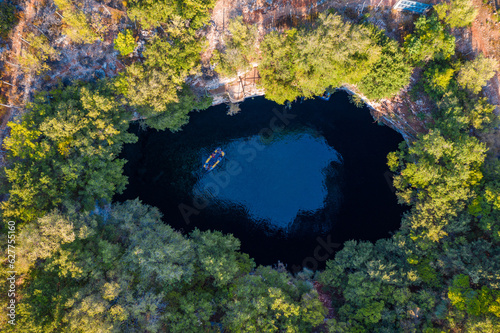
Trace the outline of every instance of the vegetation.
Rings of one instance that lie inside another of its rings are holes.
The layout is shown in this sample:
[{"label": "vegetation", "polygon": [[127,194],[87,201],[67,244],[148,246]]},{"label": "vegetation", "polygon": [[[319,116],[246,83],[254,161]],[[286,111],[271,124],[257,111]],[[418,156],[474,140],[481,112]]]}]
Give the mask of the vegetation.
[{"label": "vegetation", "polygon": [[[318,280],[336,294],[338,299],[333,305],[338,309],[338,316],[328,321],[329,332],[400,331],[438,332],[445,331],[492,332],[500,330],[498,306],[500,298],[496,267],[500,264],[499,252],[495,249],[498,244],[500,228],[498,210],[500,163],[494,158],[487,158],[488,148],[474,136],[470,136],[471,130],[488,132],[496,120],[492,113],[494,107],[477,94],[490,76],[491,68],[486,72],[485,58],[481,55],[471,62],[461,64],[453,55],[453,48],[446,44],[452,41],[448,32],[435,17],[422,17],[417,20],[415,33],[408,36],[405,42],[407,53],[415,62],[425,65],[421,88],[437,104],[428,133],[420,134],[412,144],[402,143],[399,151],[388,154],[388,165],[394,173],[394,184],[399,202],[413,207],[403,218],[401,228],[391,239],[381,240],[374,244],[363,242],[347,242],[344,247],[319,275]],[[463,77],[476,77],[468,81]]]},{"label": "vegetation", "polygon": [[230,34],[227,38],[226,47],[223,53],[217,50],[214,51],[214,54],[211,60],[216,66],[216,71],[220,74],[228,77],[236,75],[239,72],[243,72],[250,69],[250,62],[256,58],[255,45],[257,38],[257,28],[254,26],[249,26],[243,23],[242,17],[240,16],[229,22],[228,30]]},{"label": "vegetation", "polygon": [[370,99],[390,98],[399,92],[401,88],[409,84],[412,68],[409,64],[397,42],[390,39],[383,34],[379,34],[378,39],[378,44],[382,47],[380,59],[371,66],[370,70],[360,83],[359,88],[364,95]]},{"label": "vegetation", "polygon": [[145,58],[144,64],[134,63],[127,67],[126,72],[121,75],[115,83],[118,91],[126,97],[128,104],[134,107],[145,118],[145,123],[151,127],[162,130],[166,128],[175,131],[188,122],[188,113],[194,109],[204,109],[211,105],[211,100],[207,98],[197,98],[184,83],[187,76],[196,73],[199,61],[200,45],[194,39],[186,43],[181,40],[176,41],[173,45],[167,40],[156,36],[150,42],[144,54]]},{"label": "vegetation", "polygon": [[[54,332],[64,330],[83,332],[165,331],[174,332],[196,332],[208,330],[214,313],[222,313],[221,322],[237,331],[243,329],[248,332],[284,331],[295,332],[308,331],[323,321],[325,310],[311,284],[310,275],[294,278],[284,270],[275,270],[269,267],[256,267],[252,259],[238,252],[240,244],[234,237],[215,232],[195,230],[186,238],[161,221],[161,216],[157,209],[142,204],[137,200],[114,205],[106,210],[91,214],[51,212],[23,230],[19,236],[26,240],[20,249],[23,258],[29,258],[31,263],[43,259],[43,263],[27,275],[18,325],[29,331]],[[22,269],[31,269],[28,262]],[[53,288],[56,281],[59,288]]]},{"label": "vegetation", "polygon": [[98,38],[97,34],[93,31],[89,24],[86,16],[83,11],[79,9],[68,0],[53,0],[59,9],[63,11],[63,15],[66,26],[63,31],[73,42],[78,43],[90,43],[94,42]]},{"label": "vegetation", "polygon": [[452,28],[465,27],[471,25],[478,13],[478,10],[474,6],[471,0],[452,0],[448,2],[443,2],[433,7],[439,18],[447,24]]},{"label": "vegetation", "polygon": [[5,144],[11,164],[5,171],[9,186],[9,199],[2,203],[4,219],[12,219],[18,222],[29,222],[44,215],[61,204],[76,204],[88,210],[93,208],[101,200],[110,201],[114,193],[122,191],[126,183],[126,177],[121,174],[125,161],[116,158],[123,144],[134,142],[137,137],[126,132],[132,115],[125,111],[107,82],[102,82],[94,88],[88,84],[78,84],[69,87],[56,89],[48,94],[40,93],[29,107],[29,111],[22,118],[20,122],[10,122],[11,134]]},{"label": "vegetation", "polygon": [[17,22],[16,11],[15,6],[10,3],[4,1],[4,2],[1,3],[0,8],[0,37],[6,38],[9,32]]},{"label": "vegetation", "polygon": [[482,54],[472,61],[466,62],[460,71],[457,77],[457,80],[461,87],[469,90],[473,93],[479,93],[488,80],[492,78],[495,74],[495,72],[498,68],[498,63],[494,59],[486,58]]},{"label": "vegetation", "polygon": [[22,50],[22,54],[17,59],[23,70],[27,72],[33,71],[37,74],[39,74],[50,69],[48,65],[45,62],[50,59],[51,60],[57,59],[58,53],[55,49],[51,47],[49,42],[44,35],[40,35],[36,36],[33,32],[29,32],[23,41],[27,44]]},{"label": "vegetation", "polygon": [[199,29],[203,27],[210,18],[210,11],[215,4],[215,0],[196,0],[192,1],[172,0],[164,0],[160,1],[150,0],[132,0],[128,1],[129,13],[129,17],[138,21],[141,25],[147,29],[154,28],[163,25],[173,25],[180,29],[183,25],[188,29],[182,29],[182,33],[189,34],[193,34]]},{"label": "vegetation", "polygon": [[416,21],[414,34],[408,35],[405,39],[404,45],[408,56],[415,64],[421,64],[426,61],[434,59],[439,60],[448,60],[455,52],[455,38],[446,30],[445,26],[441,23],[436,15],[431,15],[430,17],[422,16]]},{"label": "vegetation", "polygon": [[[16,267],[18,278],[16,327],[0,321],[3,331],[53,332],[313,332],[324,322],[327,312],[323,302],[335,310],[325,323],[329,332],[500,332],[500,163],[479,138],[499,124],[492,105],[479,93],[497,64],[481,55],[466,63],[454,55],[455,44],[449,29],[466,20],[456,1],[437,8],[438,15],[422,16],[416,21],[414,33],[406,37],[403,48],[369,25],[354,25],[333,14],[321,14],[313,26],[266,34],[260,46],[262,57],[259,67],[267,97],[280,103],[321,94],[325,88],[354,83],[369,98],[391,97],[408,83],[412,65],[423,67],[422,81],[416,84],[415,93],[425,94],[435,105],[427,130],[388,155],[388,165],[393,174],[398,201],[412,208],[403,217],[401,227],[392,237],[374,243],[349,241],[322,272],[301,271],[293,276],[283,267],[257,267],[249,256],[240,252],[240,240],[216,231],[196,231],[184,236],[163,222],[159,211],[136,200],[111,204],[113,195],[123,190],[127,181],[121,172],[125,161],[117,158],[124,143],[134,142],[137,137],[127,132],[132,106],[152,128],[177,130],[188,121],[188,111],[209,106],[210,100],[197,98],[186,85],[186,77],[198,72],[202,42],[195,33],[206,24],[214,1],[139,1],[130,2],[130,15],[146,28],[157,28],[142,54],[144,61],[132,62],[116,80],[93,83],[77,83],[37,94],[24,115],[10,124],[11,134],[3,146],[7,151],[7,167],[3,169],[2,189],[7,199],[2,203],[1,244],[8,244],[8,220],[16,221]],[[221,74],[244,70],[252,60],[256,32],[238,19],[231,22],[227,48],[214,59]],[[55,54],[42,37],[28,34],[24,65],[36,71],[44,70],[44,61]],[[117,38],[116,46],[124,56],[133,47],[128,30]],[[55,0],[67,19],[79,11],[71,4]],[[81,42],[93,39],[83,27],[83,37],[72,36]],[[331,299],[318,297],[318,282]],[[0,297],[3,307],[8,300],[5,292]],[[7,246],[1,246],[2,256],[7,259]],[[8,290],[6,278],[2,278],[2,290]],[[9,269],[4,264],[0,271],[4,277]],[[352,98],[353,103],[362,103],[358,94]]]},{"label": "vegetation", "polygon": [[396,93],[409,82],[409,76],[411,69],[403,59],[403,55],[396,43],[391,42],[372,27],[360,25],[353,25],[343,21],[340,16],[332,14],[321,14],[313,29],[293,29],[281,34],[274,32],[266,35],[261,45],[263,56],[259,68],[267,98],[282,104],[286,101],[293,101],[298,95],[308,98],[322,94],[326,87],[338,87],[344,84],[360,84],[361,89],[373,98],[389,97]]},{"label": "vegetation", "polygon": [[126,56],[133,52],[136,46],[135,39],[133,36],[133,31],[128,29],[123,32],[119,32],[114,42],[114,48],[118,51],[119,51],[122,56]]},{"label": "vegetation", "polygon": [[199,110],[204,109],[211,105],[211,99],[207,97],[197,97],[185,83],[187,77],[198,72],[200,67],[200,55],[203,43],[195,32],[209,20],[208,10],[213,7],[214,1],[210,1],[197,1],[186,3],[182,1],[131,1],[129,17],[137,19],[145,28],[161,27],[162,34],[158,34],[149,41],[143,55],[145,59],[143,63],[136,62],[127,67],[126,71],[116,80],[116,86],[119,92],[124,95],[129,105],[135,108],[138,113],[143,117],[146,125],[159,130],[169,129],[175,132],[188,122],[188,113],[193,110]]}]

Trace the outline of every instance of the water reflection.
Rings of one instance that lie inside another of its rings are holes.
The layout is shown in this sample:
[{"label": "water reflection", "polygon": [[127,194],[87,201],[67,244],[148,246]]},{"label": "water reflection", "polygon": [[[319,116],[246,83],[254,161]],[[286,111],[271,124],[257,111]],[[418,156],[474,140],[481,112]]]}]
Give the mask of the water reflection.
[{"label": "water reflection", "polygon": [[[207,199],[213,209],[242,208],[257,223],[264,222],[275,229],[288,229],[299,215],[310,215],[327,206],[340,207],[341,196],[339,172],[343,162],[340,154],[328,145],[324,137],[311,131],[306,132],[283,134],[271,140],[256,136],[234,140],[222,147],[226,154],[223,162],[212,171],[202,174],[193,189],[193,195]],[[205,160],[208,152],[214,150],[210,147],[200,151],[199,158],[202,165]]]}]

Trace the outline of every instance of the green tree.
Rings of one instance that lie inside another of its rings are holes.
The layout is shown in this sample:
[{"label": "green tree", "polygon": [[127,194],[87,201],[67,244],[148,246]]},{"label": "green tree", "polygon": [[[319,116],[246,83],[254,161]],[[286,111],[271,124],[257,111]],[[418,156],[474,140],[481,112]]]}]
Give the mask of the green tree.
[{"label": "green tree", "polygon": [[262,78],[261,82],[266,91],[266,96],[279,103],[283,103],[287,100],[292,101],[299,96],[309,98],[323,93],[326,87],[338,87],[345,83],[357,84],[368,74],[375,63],[381,58],[381,48],[377,43],[370,28],[363,26],[355,26],[343,21],[340,16],[332,14],[320,14],[314,29],[290,30],[283,34],[272,33],[266,36],[261,45],[263,58],[259,68]]},{"label": "green tree", "polygon": [[282,34],[272,32],[266,35],[261,43],[260,47],[263,57],[259,65],[259,70],[261,77],[261,83],[266,91],[266,98],[274,101],[280,104],[284,104],[287,100],[292,102],[296,97],[301,95],[301,91],[295,78],[296,69],[295,64],[298,58],[296,42],[297,44],[298,33],[296,29],[292,29]]},{"label": "green tree", "polygon": [[156,129],[163,130],[167,128],[173,131],[177,131],[188,122],[188,113],[194,110],[204,109],[211,105],[211,99],[205,96],[196,96],[184,82],[188,75],[196,74],[200,67],[200,60],[201,44],[194,37],[187,35],[173,41],[165,38],[155,37],[150,40],[143,54],[146,58],[143,65],[137,62],[130,65],[115,81],[115,85],[118,91],[124,95],[129,105],[135,108],[138,113],[144,118],[147,125]]},{"label": "green tree", "polygon": [[35,34],[30,32],[25,38],[26,48],[23,48],[21,53],[17,59],[19,63],[26,72],[34,71],[35,73],[39,74],[50,69],[48,65],[45,62],[50,59],[50,60],[54,60],[58,59],[58,53],[50,44],[46,37],[43,35],[36,36]]},{"label": "green tree", "polygon": [[424,90],[431,98],[435,100],[439,100],[449,89],[449,87],[455,72],[455,69],[447,64],[436,62],[434,62],[425,69],[424,74],[425,80],[423,80]]},{"label": "green tree", "polygon": [[215,49],[211,62],[216,64],[216,71],[224,76],[233,76],[240,72],[247,71],[250,67],[250,62],[255,59],[255,46],[257,38],[257,30],[256,26],[251,26],[244,23],[242,16],[239,16],[229,22],[227,40],[224,52],[221,52]]},{"label": "green tree", "polygon": [[16,11],[15,6],[10,3],[4,2],[0,5],[0,36],[6,38],[9,32],[17,22],[18,20],[16,16]]},{"label": "green tree", "polygon": [[[246,275],[239,279],[232,290],[230,297],[232,301],[227,303],[222,323],[232,331],[261,332],[307,332],[322,322],[326,310],[317,298],[317,294],[311,285],[308,286],[294,279],[288,273],[281,273],[268,267],[260,267],[251,275]],[[303,285],[303,291],[299,290],[298,285]]]},{"label": "green tree", "polygon": [[405,86],[409,84],[412,67],[408,64],[403,51],[396,42],[382,35],[379,43],[382,47],[382,52],[380,58],[372,67],[370,71],[362,80],[359,87],[363,94],[370,99],[374,99],[389,98],[395,95]]},{"label": "green tree", "polygon": [[55,0],[54,2],[63,13],[64,21],[67,26],[63,30],[66,35],[75,43],[90,43],[94,42],[98,38],[97,34],[93,31],[88,22],[88,20],[84,12],[75,6],[68,0]]},{"label": "green tree", "polygon": [[115,50],[119,51],[122,56],[126,56],[133,52],[136,46],[135,39],[134,39],[132,30],[128,29],[123,32],[119,32],[114,42],[114,46]]},{"label": "green tree", "polygon": [[[254,271],[254,262],[247,255],[239,253],[239,241],[232,236],[226,236],[219,232],[203,232],[196,230],[187,238],[161,221],[161,215],[158,210],[135,200],[109,206],[90,213],[77,213],[69,208],[67,214],[55,211],[38,220],[32,229],[23,231],[23,236],[29,236],[29,242],[20,244],[22,252],[38,263],[31,262],[21,290],[23,301],[18,308],[22,316],[17,323],[33,331],[54,332],[70,330],[76,332],[110,332],[137,331],[160,332],[166,327],[172,332],[196,332],[209,330],[214,313],[221,313],[221,322],[230,327],[241,327],[247,331],[260,331],[273,328],[298,332],[307,332],[324,321],[325,310],[307,274],[294,278],[282,268],[261,267]],[[62,234],[57,234],[57,228],[62,228]]]},{"label": "green tree", "polygon": [[461,87],[465,88],[473,93],[478,93],[481,91],[482,87],[486,85],[487,81],[493,77],[498,66],[497,60],[490,58],[485,58],[483,54],[481,54],[473,60],[465,63],[460,70],[458,74],[457,81]]},{"label": "green tree", "polygon": [[[394,176],[394,185],[398,190],[397,194],[400,203],[415,204],[412,214],[408,214],[402,221],[403,228],[408,229],[413,240],[420,242],[422,246],[430,246],[434,242],[438,242],[460,225],[458,216],[465,208],[465,204],[475,196],[471,186],[478,185],[483,176],[480,169],[484,161],[487,148],[475,138],[463,135],[452,139],[448,139],[442,136],[440,130],[430,130],[428,134],[422,136],[406,151],[400,151],[397,156],[391,155],[389,168],[393,171],[399,171],[399,175]],[[469,224],[469,219],[462,220],[462,224]]]},{"label": "green tree", "polygon": [[203,27],[210,18],[210,10],[215,6],[215,0],[196,0],[187,2],[179,0],[164,0],[160,1],[146,0],[132,0],[128,2],[128,14],[130,18],[137,20],[144,28],[149,29],[160,26],[162,23],[167,24],[175,20],[182,21],[186,28],[185,33],[193,33],[197,30]]},{"label": "green tree", "polygon": [[481,289],[471,289],[469,276],[461,274],[454,277],[452,285],[448,290],[448,297],[451,303],[460,310],[465,310],[469,315],[478,316],[492,313],[498,317],[500,314],[500,291],[496,290],[490,290],[487,286],[482,286]]},{"label": "green tree", "polygon": [[10,186],[10,195],[8,200],[2,203],[4,217],[22,221],[31,221],[64,203],[78,202],[84,209],[91,209],[101,200],[110,201],[114,194],[123,190],[126,183],[126,177],[121,174],[125,161],[116,158],[123,144],[135,142],[136,138],[133,134],[126,133],[131,115],[113,95],[113,91],[108,83],[102,82],[94,87],[88,84],[78,84],[38,95],[20,122],[10,122],[11,136],[4,142],[12,165],[5,170]]},{"label": "green tree", "polygon": [[54,211],[40,218],[36,222],[28,224],[21,232],[19,237],[24,239],[20,247],[19,259],[17,263],[17,269],[19,274],[25,273],[40,259],[46,259],[59,250],[63,244],[70,243],[75,240],[75,228],[72,222],[67,218]]},{"label": "green tree", "polygon": [[462,94],[464,93],[448,91],[437,104],[438,109],[434,118],[435,122],[434,126],[440,130],[445,135],[449,137],[456,137],[462,135],[467,131],[472,128],[480,130],[493,123],[495,106],[488,103],[487,98],[471,98],[467,101]]},{"label": "green tree", "polygon": [[412,321],[411,313],[416,309],[430,302],[429,297],[424,297],[410,292],[410,286],[418,279],[410,279],[411,267],[406,259],[407,246],[404,246],[404,238],[397,234],[393,239],[380,240],[376,243],[349,241],[344,244],[344,248],[335,254],[335,260],[328,260],[326,269],[318,275],[318,281],[323,284],[332,292],[336,293],[340,297],[332,304],[334,308],[338,308],[338,314],[335,319],[328,320],[329,332],[390,331],[402,331],[407,323]]},{"label": "green tree", "polygon": [[439,21],[436,15],[429,16],[431,17],[420,16],[415,25],[415,29],[414,33],[409,35],[405,38],[404,47],[410,59],[415,63],[419,63],[433,59],[440,60],[448,60],[455,52],[455,37],[448,33],[443,25]]},{"label": "green tree", "polygon": [[471,0],[451,0],[448,2],[443,2],[433,7],[439,18],[451,27],[451,28],[464,27],[471,25],[478,13],[478,11]]}]

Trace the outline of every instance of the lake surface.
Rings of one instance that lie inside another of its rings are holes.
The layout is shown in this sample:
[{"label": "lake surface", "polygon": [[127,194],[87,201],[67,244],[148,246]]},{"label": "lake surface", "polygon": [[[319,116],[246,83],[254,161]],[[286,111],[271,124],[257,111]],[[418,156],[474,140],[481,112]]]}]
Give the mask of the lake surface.
[{"label": "lake surface", "polygon": [[[243,252],[249,253],[258,264],[275,264],[279,260],[294,272],[304,266],[312,269],[323,268],[326,260],[333,257],[344,241],[352,239],[373,241],[390,236],[390,232],[398,229],[404,208],[397,204],[386,163],[387,152],[396,150],[402,137],[390,128],[375,124],[367,108],[360,109],[350,104],[345,92],[337,92],[327,101],[316,99],[293,104],[290,110],[259,97],[240,104],[241,112],[233,116],[226,116],[226,105],[215,106],[205,111],[192,113],[190,123],[179,132],[142,130],[135,124],[130,129],[140,137],[136,144],[126,145],[121,156],[129,161],[125,167],[125,173],[129,178],[129,184],[125,192],[115,199],[121,201],[138,197],[145,203],[158,207],[164,215],[164,221],[182,232],[189,232],[195,228],[217,230],[233,234],[241,240]],[[213,171],[208,172],[203,169],[204,160],[219,146],[225,153],[225,157]]]}]

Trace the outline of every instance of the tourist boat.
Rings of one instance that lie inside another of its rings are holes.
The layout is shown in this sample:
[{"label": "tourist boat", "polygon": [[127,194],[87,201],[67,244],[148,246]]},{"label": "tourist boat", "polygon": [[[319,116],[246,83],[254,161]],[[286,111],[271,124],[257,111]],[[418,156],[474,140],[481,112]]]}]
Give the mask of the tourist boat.
[{"label": "tourist boat", "polygon": [[203,166],[205,170],[210,171],[214,169],[224,157],[225,153],[223,152],[221,148],[217,148],[208,158]]},{"label": "tourist boat", "polygon": [[318,96],[319,98],[324,100],[327,101],[328,101],[331,95],[331,93],[326,91],[322,94],[324,95]]}]

